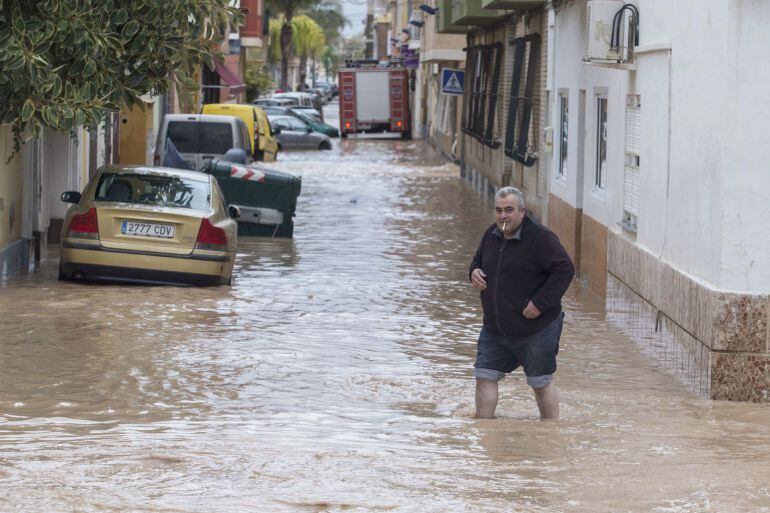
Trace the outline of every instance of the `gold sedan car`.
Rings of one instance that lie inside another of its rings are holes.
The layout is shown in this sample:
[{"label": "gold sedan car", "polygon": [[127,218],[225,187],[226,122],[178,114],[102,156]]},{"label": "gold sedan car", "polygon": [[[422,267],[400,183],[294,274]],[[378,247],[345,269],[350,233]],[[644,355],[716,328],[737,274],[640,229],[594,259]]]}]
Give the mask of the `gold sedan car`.
[{"label": "gold sedan car", "polygon": [[222,193],[214,177],[203,173],[164,168],[105,166],[90,180],[83,193],[69,192],[62,193],[62,201],[72,203],[63,223],[59,279],[126,281],[202,285],[230,284],[237,244],[237,224],[235,220],[240,214],[237,207],[227,207]]}]

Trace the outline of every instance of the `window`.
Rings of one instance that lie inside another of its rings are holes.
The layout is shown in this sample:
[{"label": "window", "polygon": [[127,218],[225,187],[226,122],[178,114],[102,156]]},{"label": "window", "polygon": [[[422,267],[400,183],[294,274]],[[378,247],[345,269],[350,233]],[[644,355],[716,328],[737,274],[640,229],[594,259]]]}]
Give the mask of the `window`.
[{"label": "window", "polygon": [[307,130],[307,125],[302,121],[298,119],[292,118],[288,120],[290,126],[290,130],[303,132]]},{"label": "window", "polygon": [[498,98],[498,88],[502,67],[503,47],[501,42],[489,45],[479,45],[468,48],[467,63],[466,68],[469,72],[468,81],[469,79],[467,100],[463,114],[463,120],[462,125],[463,131],[493,149],[499,147],[494,124]]},{"label": "window", "polygon": [[223,154],[233,147],[233,129],[231,123],[201,122],[198,124],[200,132],[200,145],[197,153],[214,154]]},{"label": "window", "polygon": [[511,42],[514,47],[514,59],[505,142],[505,155],[529,167],[534,165],[537,159],[530,145],[530,140],[536,140],[532,133],[532,115],[535,102],[535,84],[539,54],[540,38],[538,34],[533,34],[516,39]]},{"label": "window", "polygon": [[558,174],[566,179],[567,175],[568,152],[569,106],[569,97],[567,93],[560,93],[559,98],[559,113],[560,121],[559,125],[560,129],[559,152],[559,161]]},{"label": "window", "polygon": [[167,138],[170,138],[179,153],[198,153],[198,128],[196,122],[169,122],[167,128]]},{"label": "window", "polygon": [[[252,144],[257,140],[258,134],[255,129],[255,141],[250,141],[250,135],[245,123],[238,117],[237,120],[241,134],[242,146],[247,152],[251,152],[254,146],[254,150],[256,145]],[[256,123],[255,128],[256,130]]]},{"label": "window", "polygon": [[274,128],[279,128],[282,130],[290,130],[290,126],[288,122],[287,118],[281,118],[273,120],[271,122]]},{"label": "window", "polygon": [[167,207],[184,208],[205,211],[209,210],[210,184],[207,179],[198,180],[174,176],[155,175],[147,173],[128,174],[104,173],[100,178],[95,196],[94,201],[116,202],[163,206]]},{"label": "window", "polygon": [[603,92],[596,95],[596,151],[595,188],[604,190],[606,185],[607,149],[607,96]]}]

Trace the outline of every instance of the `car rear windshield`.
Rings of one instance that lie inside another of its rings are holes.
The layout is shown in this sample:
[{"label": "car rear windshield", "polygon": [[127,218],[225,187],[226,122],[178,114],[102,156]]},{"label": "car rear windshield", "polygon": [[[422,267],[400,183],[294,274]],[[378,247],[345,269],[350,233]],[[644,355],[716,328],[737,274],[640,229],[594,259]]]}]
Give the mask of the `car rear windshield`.
[{"label": "car rear windshield", "polygon": [[172,140],[177,150],[181,153],[223,154],[234,147],[232,126],[228,123],[184,121],[170,121],[167,128],[167,137]]},{"label": "car rear windshield", "polygon": [[198,180],[174,176],[168,176],[149,174],[103,173],[99,180],[94,200],[98,201],[127,203],[191,209],[205,211],[209,210],[211,192],[209,181],[204,179]]}]

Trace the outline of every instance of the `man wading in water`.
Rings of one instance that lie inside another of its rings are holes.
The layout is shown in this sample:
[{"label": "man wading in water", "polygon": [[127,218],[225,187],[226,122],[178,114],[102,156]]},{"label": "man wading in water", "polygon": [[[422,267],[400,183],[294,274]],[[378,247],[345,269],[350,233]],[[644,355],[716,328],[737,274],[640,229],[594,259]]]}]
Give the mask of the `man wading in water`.
[{"label": "man wading in water", "polygon": [[498,380],[522,365],[528,383],[533,389],[541,417],[545,419],[557,419],[559,415],[559,397],[553,378],[564,316],[561,306],[561,299],[574,276],[574,265],[555,234],[525,215],[524,195],[515,187],[502,187],[495,195],[495,223],[486,230],[470,266],[469,274],[472,285],[480,290],[484,316],[484,324],[479,337],[474,373],[476,380],[476,418],[493,418],[498,400]]}]

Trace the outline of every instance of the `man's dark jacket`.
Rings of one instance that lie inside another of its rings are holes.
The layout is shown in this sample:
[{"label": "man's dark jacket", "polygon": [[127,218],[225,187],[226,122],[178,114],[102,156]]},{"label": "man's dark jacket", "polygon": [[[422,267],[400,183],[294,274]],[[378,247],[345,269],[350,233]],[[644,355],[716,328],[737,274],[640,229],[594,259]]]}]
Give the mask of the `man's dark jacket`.
[{"label": "man's dark jacket", "polygon": [[[487,288],[481,292],[484,317],[484,327],[492,333],[515,337],[527,336],[543,329],[561,313],[561,299],[574,277],[575,270],[571,259],[555,234],[525,215],[521,228],[520,239],[505,239],[494,223],[486,230],[469,268],[469,277],[475,268],[481,268],[486,275]],[[524,318],[522,314],[530,299],[542,314],[531,320]]]}]

